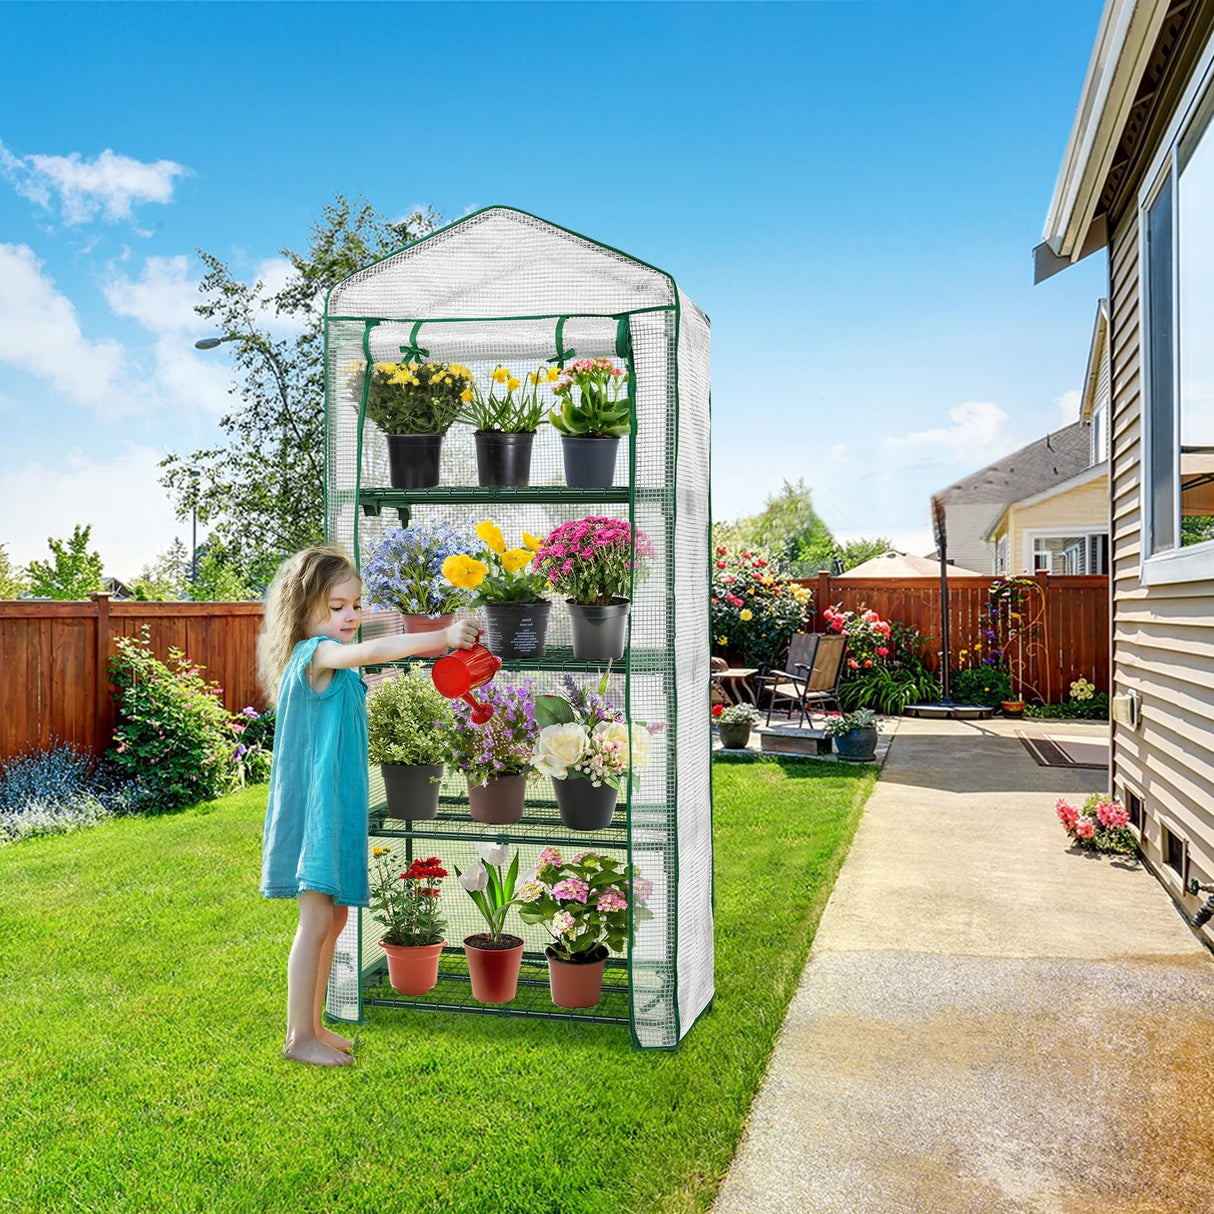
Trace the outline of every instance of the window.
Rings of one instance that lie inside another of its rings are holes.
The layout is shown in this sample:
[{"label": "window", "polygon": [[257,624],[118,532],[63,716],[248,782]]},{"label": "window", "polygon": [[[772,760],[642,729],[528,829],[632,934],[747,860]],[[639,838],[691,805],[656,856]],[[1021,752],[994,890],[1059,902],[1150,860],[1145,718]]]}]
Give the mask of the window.
[{"label": "window", "polygon": [[1162,830],[1164,862],[1167,867],[1177,873],[1183,880],[1186,876],[1187,860],[1187,847],[1183,838],[1175,834],[1165,826]]},{"label": "window", "polygon": [[1090,461],[1092,465],[1098,464],[1107,460],[1109,455],[1108,440],[1108,407],[1103,404],[1093,410],[1091,417],[1091,440]]},{"label": "window", "polygon": [[1134,791],[1126,790],[1124,798],[1124,804],[1129,814],[1130,824],[1141,832],[1143,828],[1143,808],[1141,799]]},{"label": "window", "polygon": [[1043,571],[1055,575],[1070,575],[1103,574],[1107,568],[1107,534],[1102,532],[1083,535],[1066,536],[1038,535],[1033,539],[1032,569],[1034,573]]},{"label": "window", "polygon": [[[1172,562],[1186,549],[1209,543],[1214,554],[1214,379],[1214,135],[1211,131],[1214,91],[1208,90],[1202,99],[1196,84],[1150,177],[1151,185],[1142,197],[1140,232],[1144,263],[1142,298],[1145,325],[1144,352],[1146,379],[1144,425],[1146,440],[1143,501],[1146,556]],[[1189,564],[1193,576],[1210,576],[1203,560],[1202,568]]]}]

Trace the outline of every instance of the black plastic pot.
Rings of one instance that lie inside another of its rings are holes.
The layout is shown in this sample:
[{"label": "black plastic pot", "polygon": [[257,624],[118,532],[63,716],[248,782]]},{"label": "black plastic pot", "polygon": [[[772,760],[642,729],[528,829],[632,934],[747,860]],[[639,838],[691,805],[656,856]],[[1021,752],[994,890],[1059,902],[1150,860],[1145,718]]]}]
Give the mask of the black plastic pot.
[{"label": "black plastic pot", "polygon": [[626,599],[615,599],[611,604],[603,606],[578,604],[571,601],[566,602],[572,625],[573,658],[580,660],[597,661],[617,660],[624,655],[630,602]]},{"label": "black plastic pot", "polygon": [[553,787],[562,823],[572,830],[589,831],[603,829],[610,825],[618,797],[618,789],[606,784],[595,787],[583,777],[567,777],[562,780],[552,779]]},{"label": "black plastic pot", "polygon": [[435,818],[437,814],[443,765],[396,765],[382,764],[380,769],[383,777],[387,807],[388,818],[415,820]]},{"label": "black plastic pot", "polygon": [[479,485],[483,487],[523,487],[529,485],[532,445],[536,432],[478,431],[475,435]]},{"label": "black plastic pot", "polygon": [[391,488],[412,489],[432,487],[439,485],[442,434],[385,435],[388,450]]},{"label": "black plastic pot", "polygon": [[562,445],[566,484],[571,487],[609,487],[613,484],[615,467],[620,438],[593,438],[562,436]]},{"label": "black plastic pot", "polygon": [[485,604],[483,608],[487,624],[487,648],[494,654],[504,659],[523,659],[543,657],[545,653],[547,628],[551,604],[546,601],[517,604]]}]

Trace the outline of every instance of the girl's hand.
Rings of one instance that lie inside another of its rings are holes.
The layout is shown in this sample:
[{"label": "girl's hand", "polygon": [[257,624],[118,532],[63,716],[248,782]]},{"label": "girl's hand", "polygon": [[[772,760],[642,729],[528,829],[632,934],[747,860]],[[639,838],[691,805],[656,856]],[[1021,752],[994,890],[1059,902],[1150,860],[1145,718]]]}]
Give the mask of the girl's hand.
[{"label": "girl's hand", "polygon": [[476,642],[481,632],[478,621],[465,619],[455,622],[443,632],[444,641],[450,649],[470,649]]}]

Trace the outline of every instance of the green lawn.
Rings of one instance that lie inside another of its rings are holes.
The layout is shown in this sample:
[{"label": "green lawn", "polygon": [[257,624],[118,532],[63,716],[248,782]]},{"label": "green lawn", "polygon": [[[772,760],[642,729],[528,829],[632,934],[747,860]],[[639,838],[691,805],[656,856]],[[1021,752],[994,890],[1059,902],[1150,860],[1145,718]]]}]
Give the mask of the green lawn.
[{"label": "green lawn", "polygon": [[264,786],[167,818],[117,820],[75,835],[35,839],[0,849],[0,1211],[207,1212],[472,1211],[562,1214],[706,1210],[729,1162],[819,918],[875,777],[875,769],[825,763],[742,762],[715,763],[716,999],[675,1053],[633,1051],[626,1027],[371,1009],[359,1035],[357,1067],[333,1070],[295,1066],[280,1059],[287,947],[294,927],[294,903],[264,901],[257,893]]}]

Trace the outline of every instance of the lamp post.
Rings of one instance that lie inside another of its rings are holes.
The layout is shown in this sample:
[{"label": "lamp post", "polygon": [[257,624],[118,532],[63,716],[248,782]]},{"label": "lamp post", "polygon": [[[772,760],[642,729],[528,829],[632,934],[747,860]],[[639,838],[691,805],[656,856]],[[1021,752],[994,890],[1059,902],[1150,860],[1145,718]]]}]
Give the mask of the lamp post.
[{"label": "lamp post", "polygon": [[192,479],[191,502],[192,525],[191,568],[190,582],[192,595],[196,590],[198,572],[197,559],[197,511],[200,473],[198,469],[192,468],[187,470],[189,475]]},{"label": "lamp post", "polygon": [[230,333],[198,339],[194,344],[198,350],[211,350],[227,342],[240,342],[242,348],[253,351],[262,358],[269,369],[277,386],[283,417],[292,430],[300,449],[305,455],[318,484],[323,488],[323,477],[310,447],[305,442],[299,430],[288,392],[287,378],[278,355],[270,344],[258,334],[250,332],[240,333]]}]

